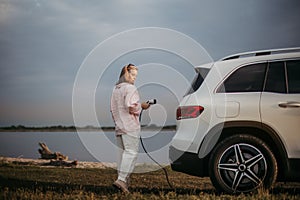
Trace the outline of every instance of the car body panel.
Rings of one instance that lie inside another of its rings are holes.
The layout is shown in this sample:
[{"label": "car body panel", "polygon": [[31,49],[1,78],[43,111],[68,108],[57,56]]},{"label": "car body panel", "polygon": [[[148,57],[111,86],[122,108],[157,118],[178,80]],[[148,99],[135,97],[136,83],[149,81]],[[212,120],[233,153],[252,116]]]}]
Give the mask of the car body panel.
[{"label": "car body panel", "polygon": [[267,92],[262,94],[261,103],[260,110],[261,108],[262,122],[271,127],[278,133],[285,146],[287,150],[288,156],[290,158],[300,158],[300,144],[299,140],[300,136],[300,107],[280,107],[279,104],[289,102],[300,102],[300,94],[287,94],[269,93]]},{"label": "car body panel", "polygon": [[[296,107],[290,107],[284,108],[284,103],[293,102],[300,102],[300,94],[279,94],[264,92],[256,92],[218,93],[218,88],[222,87],[223,81],[239,68],[255,63],[264,63],[300,58],[300,48],[292,50],[292,53],[284,53],[284,50],[278,51],[276,49],[276,54],[264,55],[267,51],[257,52],[251,53],[255,56],[247,56],[234,59],[224,60],[218,61],[204,65],[195,67],[197,73],[203,68],[210,69],[203,82],[197,91],[184,97],[179,106],[186,106],[199,105],[205,108],[198,118],[177,120],[177,128],[176,133],[171,142],[169,154],[172,169],[178,171],[193,175],[202,176],[208,176],[208,162],[210,154],[214,147],[219,141],[222,135],[224,129],[229,130],[257,130],[254,134],[262,139],[266,139],[273,151],[280,164],[280,172],[279,176],[280,180],[300,180],[300,172],[298,169],[300,166],[300,108]],[[226,58],[233,58],[238,56],[234,55]],[[295,50],[299,52],[293,52]],[[282,104],[280,108],[279,104]]]}]

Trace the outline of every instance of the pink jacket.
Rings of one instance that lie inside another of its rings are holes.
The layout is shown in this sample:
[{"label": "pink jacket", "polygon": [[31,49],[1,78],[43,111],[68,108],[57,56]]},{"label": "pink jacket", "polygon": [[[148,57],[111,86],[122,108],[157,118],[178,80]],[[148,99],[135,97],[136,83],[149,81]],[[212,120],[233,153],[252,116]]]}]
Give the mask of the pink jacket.
[{"label": "pink jacket", "polygon": [[140,130],[139,115],[141,111],[141,105],[139,102],[139,95],[136,87],[129,83],[124,82],[115,86],[112,93],[111,100],[110,108],[115,125],[116,134],[119,135],[124,134],[128,134],[134,136],[139,136]]}]

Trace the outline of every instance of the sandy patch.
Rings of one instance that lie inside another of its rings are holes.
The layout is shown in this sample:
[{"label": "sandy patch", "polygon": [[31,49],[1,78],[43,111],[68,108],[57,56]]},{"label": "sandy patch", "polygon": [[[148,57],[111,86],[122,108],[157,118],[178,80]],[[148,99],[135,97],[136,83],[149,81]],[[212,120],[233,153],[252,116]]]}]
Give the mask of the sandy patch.
[{"label": "sandy patch", "polygon": [[[53,160],[38,159],[20,158],[2,157],[0,157],[0,162],[5,163],[12,163],[26,165],[30,165],[46,167],[56,167],[58,166],[54,166],[50,163],[57,162]],[[109,168],[116,168],[116,163],[98,162],[91,162],[81,161],[77,161],[77,165],[72,166],[72,167],[77,168],[102,168],[100,169]],[[67,161],[66,162],[70,163],[73,161]]]}]

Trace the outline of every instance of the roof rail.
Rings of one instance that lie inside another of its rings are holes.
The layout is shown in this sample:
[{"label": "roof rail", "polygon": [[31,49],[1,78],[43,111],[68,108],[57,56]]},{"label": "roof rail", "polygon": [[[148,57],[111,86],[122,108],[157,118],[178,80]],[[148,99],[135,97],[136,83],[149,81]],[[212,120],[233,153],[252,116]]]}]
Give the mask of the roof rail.
[{"label": "roof rail", "polygon": [[250,52],[246,52],[237,54],[232,54],[234,55],[227,56],[221,59],[221,61],[229,60],[234,59],[240,58],[243,57],[249,57],[258,56],[267,55],[283,53],[300,52],[300,47],[296,47],[292,48],[285,48],[279,49],[263,50]]}]

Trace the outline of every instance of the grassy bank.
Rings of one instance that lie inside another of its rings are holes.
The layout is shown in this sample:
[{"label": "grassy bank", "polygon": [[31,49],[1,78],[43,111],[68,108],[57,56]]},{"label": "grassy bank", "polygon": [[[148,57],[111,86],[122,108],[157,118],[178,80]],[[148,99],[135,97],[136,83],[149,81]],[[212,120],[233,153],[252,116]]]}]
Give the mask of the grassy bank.
[{"label": "grassy bank", "polygon": [[284,183],[277,183],[272,191],[258,191],[258,193],[233,195],[222,194],[218,194],[212,186],[208,178],[201,178],[185,175],[181,173],[174,172],[168,169],[170,181],[171,181],[175,189],[170,189],[161,170],[142,174],[133,174],[132,176],[130,189],[132,193],[127,196],[114,189],[111,185],[116,177],[116,170],[109,168],[104,169],[90,168],[91,169],[75,168],[45,167],[28,165],[17,163],[0,162],[0,199],[41,199],[45,200],[52,199],[239,199],[243,200],[250,199],[300,199],[300,184],[296,183],[282,184]]}]

